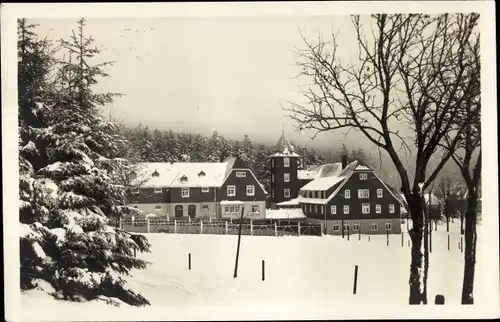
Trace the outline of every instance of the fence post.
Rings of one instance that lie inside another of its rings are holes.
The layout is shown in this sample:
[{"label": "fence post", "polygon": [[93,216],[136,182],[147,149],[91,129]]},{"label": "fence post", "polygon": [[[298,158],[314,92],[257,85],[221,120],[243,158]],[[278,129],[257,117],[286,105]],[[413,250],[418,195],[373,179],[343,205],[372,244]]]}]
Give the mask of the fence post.
[{"label": "fence post", "polygon": [[386,230],[387,242],[387,246],[389,246],[389,232],[390,231]]},{"label": "fence post", "polygon": [[300,238],[300,231],[301,225],[300,227],[300,222],[298,222],[298,235]]},{"label": "fence post", "polygon": [[212,217],[209,217],[209,221],[211,224],[212,220]]},{"label": "fence post", "polygon": [[324,229],[324,225],[322,221],[320,225],[321,225],[321,236],[324,236],[325,232]]},{"label": "fence post", "polygon": [[253,235],[253,219],[250,219],[250,235]]},{"label": "fence post", "polygon": [[357,283],[358,269],[358,265],[355,265],[354,277],[353,290],[353,294],[356,294],[357,287]]},{"label": "fence post", "polygon": [[275,227],[275,236],[278,236],[277,227],[277,223],[276,222],[274,223]]},{"label": "fence post", "polygon": [[370,235],[368,235],[368,240],[370,243]]},{"label": "fence post", "polygon": [[405,233],[401,232],[401,242],[402,248],[404,245],[404,234]]},{"label": "fence post", "polygon": [[191,253],[189,253],[188,256],[188,269],[191,270]]},{"label": "fence post", "polygon": [[174,220],[174,232],[176,235],[177,231],[177,222],[175,218]]},{"label": "fence post", "polygon": [[461,235],[460,245],[460,249],[463,254],[463,247],[464,249],[463,244],[463,238]]},{"label": "fence post", "polygon": [[188,222],[191,223],[191,217],[192,216],[188,215]]},{"label": "fence post", "polygon": [[227,236],[228,232],[228,223],[229,222],[225,221],[225,233]]},{"label": "fence post", "polygon": [[266,280],[265,279],[265,262],[266,261],[262,260],[262,281]]},{"label": "fence post", "polygon": [[150,218],[146,219],[147,223],[147,233],[150,233],[150,223],[149,219]]},{"label": "fence post", "polygon": [[203,234],[203,220],[200,220],[200,234]]},{"label": "fence post", "polygon": [[447,242],[448,250],[450,250],[450,235],[448,234],[447,238]]}]

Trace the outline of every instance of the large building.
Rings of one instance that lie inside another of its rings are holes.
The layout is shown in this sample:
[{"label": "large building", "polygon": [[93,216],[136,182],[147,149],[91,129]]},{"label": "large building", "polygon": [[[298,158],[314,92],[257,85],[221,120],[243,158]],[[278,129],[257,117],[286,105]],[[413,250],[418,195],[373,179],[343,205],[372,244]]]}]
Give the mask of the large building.
[{"label": "large building", "polygon": [[173,163],[143,163],[142,165],[147,181],[134,191],[129,198],[129,204],[145,213],[178,218],[195,217],[215,218],[240,217],[243,208],[245,218],[265,218],[265,202],[267,193],[257,179],[249,167],[238,158],[231,158],[224,162],[218,163],[191,163],[187,162]]},{"label": "large building", "polygon": [[389,186],[385,184],[372,168],[362,165],[358,165],[356,161],[350,164],[338,163],[309,167],[303,162],[297,162],[302,157],[295,153],[294,148],[283,134],[277,145],[277,151],[271,158],[271,206],[281,208],[301,208],[310,223],[322,223],[329,234],[342,234],[342,226],[345,232],[369,234],[394,233],[401,233],[401,212],[404,208],[400,199]]}]

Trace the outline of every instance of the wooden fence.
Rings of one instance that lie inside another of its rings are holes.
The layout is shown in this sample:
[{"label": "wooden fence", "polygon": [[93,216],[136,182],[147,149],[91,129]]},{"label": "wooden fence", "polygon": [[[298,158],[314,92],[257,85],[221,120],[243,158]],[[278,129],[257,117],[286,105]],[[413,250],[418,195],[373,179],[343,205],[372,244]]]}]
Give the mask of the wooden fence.
[{"label": "wooden fence", "polygon": [[[126,231],[140,233],[162,233],[185,234],[216,234],[237,235],[240,227],[239,221],[223,220],[170,220],[162,218],[153,218],[141,220],[123,220],[115,224]],[[302,235],[315,236],[321,236],[322,232],[321,225],[307,224],[300,221],[295,222],[268,220],[244,220],[241,224],[241,229],[242,235],[265,236],[298,236]]]}]

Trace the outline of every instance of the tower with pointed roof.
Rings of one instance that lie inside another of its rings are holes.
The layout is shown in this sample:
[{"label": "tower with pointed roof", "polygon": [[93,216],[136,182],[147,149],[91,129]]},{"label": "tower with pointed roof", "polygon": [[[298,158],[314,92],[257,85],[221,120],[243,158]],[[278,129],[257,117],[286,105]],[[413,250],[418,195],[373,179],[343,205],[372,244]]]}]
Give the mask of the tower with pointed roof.
[{"label": "tower with pointed roof", "polygon": [[297,176],[299,163],[300,163],[300,155],[295,152],[295,148],[285,135],[282,129],[282,133],[276,145],[274,154],[270,156],[271,168],[271,189],[270,193],[271,197],[271,208],[275,208],[277,204],[284,201],[288,201],[297,197],[300,187],[300,183]]}]

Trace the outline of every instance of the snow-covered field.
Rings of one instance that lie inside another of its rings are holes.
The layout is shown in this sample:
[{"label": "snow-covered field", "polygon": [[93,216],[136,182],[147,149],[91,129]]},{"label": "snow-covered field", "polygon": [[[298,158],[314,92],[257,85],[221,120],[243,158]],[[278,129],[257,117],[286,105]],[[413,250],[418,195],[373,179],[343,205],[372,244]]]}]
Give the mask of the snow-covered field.
[{"label": "snow-covered field", "polygon": [[[238,319],[251,318],[248,314],[278,307],[285,308],[285,312],[303,309],[304,317],[324,316],[318,314],[328,312],[329,318],[340,318],[347,307],[359,307],[359,316],[370,316],[370,308],[406,306],[408,299],[408,283],[410,256],[406,226],[403,225],[403,247],[400,235],[389,235],[389,247],[386,243],[386,236],[366,236],[352,235],[349,241],[338,236],[311,237],[307,236],[293,237],[242,236],[238,273],[238,278],[233,278],[237,240],[237,236],[224,235],[147,234],[152,246],[151,253],[139,255],[151,263],[148,269],[134,272],[129,285],[150,300],[152,308],[166,308],[192,310],[197,307],[218,309],[222,306],[241,309],[235,315]],[[445,226],[439,226],[437,232],[433,232],[428,285],[428,300],[433,305],[435,294],[444,294],[447,305],[459,306],[462,282],[463,256],[458,246],[460,240],[459,227],[454,223],[447,234]],[[85,310],[108,309],[104,303],[71,303],[53,300],[40,291],[29,291],[21,294],[21,305],[30,315],[40,308]],[[475,289],[475,302],[480,303],[487,301],[488,278],[482,274],[481,230],[478,226],[479,231]],[[359,265],[357,294],[353,294],[354,265]],[[265,260],[265,281],[261,280],[261,260]],[[192,270],[188,269],[188,253],[192,256]],[[446,249],[448,234],[450,235],[450,250]],[[292,315],[298,319],[301,315]]]}]

